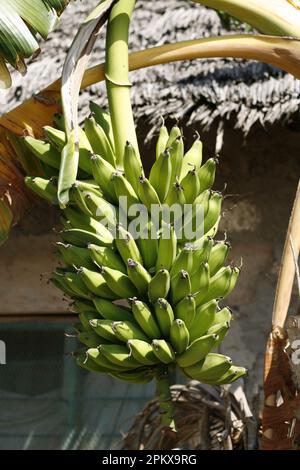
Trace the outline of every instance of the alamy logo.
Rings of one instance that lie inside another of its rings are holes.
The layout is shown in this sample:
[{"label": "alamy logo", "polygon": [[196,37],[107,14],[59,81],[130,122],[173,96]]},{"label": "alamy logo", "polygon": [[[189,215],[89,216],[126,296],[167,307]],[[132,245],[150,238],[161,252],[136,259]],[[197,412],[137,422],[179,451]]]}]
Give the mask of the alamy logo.
[{"label": "alamy logo", "polygon": [[294,340],[291,345],[291,348],[293,352],[291,355],[291,360],[294,365],[299,365],[300,363],[300,339],[296,340]]},{"label": "alamy logo", "polygon": [[4,341],[0,340],[0,365],[5,365],[6,363],[6,345]]},{"label": "alamy logo", "polygon": [[[187,241],[200,239],[204,233],[204,205],[200,203],[196,204],[184,204],[182,205],[175,203],[170,206],[166,204],[151,204],[149,208],[142,204],[129,204],[126,196],[119,197],[119,208],[111,207],[112,214],[108,218],[101,204],[97,209],[97,217],[103,225],[108,228],[115,238],[119,237],[116,223],[115,222],[118,218],[118,224],[128,231],[134,239],[145,238],[156,239],[161,222],[163,220],[165,228],[160,236],[166,239],[170,238],[170,226],[172,225],[178,239],[183,239]],[[147,229],[151,225],[151,231]]]}]

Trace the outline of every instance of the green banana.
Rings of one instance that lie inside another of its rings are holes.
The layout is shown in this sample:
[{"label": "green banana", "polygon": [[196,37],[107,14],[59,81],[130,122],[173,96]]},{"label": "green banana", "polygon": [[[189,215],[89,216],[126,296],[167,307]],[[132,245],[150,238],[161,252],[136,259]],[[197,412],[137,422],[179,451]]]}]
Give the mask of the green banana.
[{"label": "green banana", "polygon": [[218,242],[213,246],[209,257],[208,262],[210,269],[210,276],[214,276],[224,264],[225,263],[229,253],[230,248],[230,244],[226,241],[224,242]]},{"label": "green banana", "polygon": [[94,264],[93,263],[88,249],[69,244],[66,244],[59,242],[56,245],[63,260],[67,265],[74,266],[83,266],[89,269],[93,269]]},{"label": "green banana", "polygon": [[115,149],[113,132],[112,128],[112,124],[110,114],[107,112],[96,103],[91,101],[90,104],[90,110],[97,123],[104,131],[108,139],[113,150]]},{"label": "green banana", "polygon": [[92,193],[83,194],[84,201],[91,215],[94,219],[103,223],[109,227],[115,227],[117,219],[117,212],[115,207],[100,196],[96,196],[96,195]]},{"label": "green banana", "polygon": [[155,266],[158,252],[158,239],[156,231],[154,225],[150,221],[141,233],[141,237],[137,240],[137,244],[141,254],[145,268],[149,270]]},{"label": "green banana", "polygon": [[208,212],[204,219],[204,234],[207,234],[214,226],[220,218],[221,214],[222,201],[223,199],[222,194],[217,192],[213,192],[210,197],[209,200]]},{"label": "green banana", "polygon": [[175,353],[170,344],[166,342],[167,341],[161,339],[161,340],[156,339],[152,341],[153,352],[159,360],[161,362],[164,364],[169,364],[176,361]]},{"label": "green banana", "polygon": [[91,296],[91,294],[85,284],[77,273],[71,272],[68,272],[64,273],[64,279],[68,287],[77,295],[83,298],[89,299]]},{"label": "green banana", "polygon": [[128,259],[127,266],[127,273],[129,278],[138,291],[139,293],[143,295],[147,293],[149,284],[151,280],[151,276],[147,270],[145,269],[143,265],[131,259]]},{"label": "green banana", "polygon": [[98,154],[102,157],[113,166],[115,166],[116,162],[114,151],[102,127],[98,125],[94,117],[90,117],[85,120],[84,125],[84,130],[87,137],[94,153]]},{"label": "green banana", "polygon": [[[107,358],[103,352],[102,353],[101,346],[103,345],[99,345],[99,347],[95,348],[89,348],[86,352],[89,357],[97,364],[107,370],[107,372],[114,371],[118,372],[126,370],[126,367],[121,366],[116,364],[109,360]],[[108,347],[111,345],[107,345]]]},{"label": "green banana", "polygon": [[92,175],[92,170],[90,158],[92,151],[92,147],[88,139],[84,130],[80,127],[78,127],[79,145],[79,163],[78,161],[79,168],[86,172],[88,175]]},{"label": "green banana", "polygon": [[52,282],[54,286],[60,290],[65,294],[71,297],[71,298],[76,297],[78,297],[78,294],[72,289],[70,287],[66,282],[63,277],[62,275],[58,275],[57,273],[53,273],[53,277],[50,280],[50,282]]},{"label": "green banana", "polygon": [[165,338],[169,338],[171,326],[174,320],[174,313],[172,307],[167,300],[162,298],[158,298],[154,305],[155,313],[157,322],[159,326],[160,330]]},{"label": "green banana", "polygon": [[60,232],[62,238],[64,242],[76,245],[80,247],[88,247],[89,244],[92,244],[100,246],[104,246],[108,247],[111,246],[109,242],[101,237],[101,236],[88,230],[72,228],[71,229],[67,229]]},{"label": "green banana", "polygon": [[143,168],[140,159],[137,155],[133,146],[128,142],[126,142],[124,154],[124,168],[125,176],[129,183],[130,183],[136,194],[138,194],[139,188],[139,178],[144,176]]},{"label": "green banana", "polygon": [[210,284],[208,290],[205,294],[200,293],[196,295],[196,305],[198,306],[208,302],[213,299],[223,298],[230,294],[233,289],[235,285],[240,271],[239,268],[227,266],[220,269],[210,280]]},{"label": "green banana", "polygon": [[171,147],[174,142],[177,138],[182,136],[182,134],[180,128],[176,125],[174,125],[171,129],[168,140],[166,146],[166,148]]},{"label": "green banana", "polygon": [[120,340],[113,327],[114,323],[113,321],[104,319],[92,319],[94,320],[90,320],[90,326],[93,328],[94,332],[102,338],[112,343],[118,343]]},{"label": "green banana", "polygon": [[44,126],[43,129],[44,134],[49,143],[50,144],[60,153],[66,144],[66,136],[65,132],[55,128],[56,127],[48,126]]},{"label": "green banana", "polygon": [[90,348],[98,347],[101,341],[102,341],[97,334],[93,332],[93,333],[85,331],[81,332],[77,335],[77,337],[78,341],[86,346]]},{"label": "green banana", "polygon": [[[91,147],[87,138],[81,128],[78,128],[79,134],[79,168],[89,174],[92,174],[90,160],[90,154],[92,151],[92,147]],[[60,153],[61,153],[66,144],[66,136],[65,132],[50,126],[45,126],[43,129],[46,138],[51,145],[53,147]]]},{"label": "green banana", "polygon": [[182,270],[171,278],[171,298],[173,305],[175,305],[179,302],[185,297],[191,294],[192,293],[191,288],[191,280],[189,275],[187,271],[183,270]]},{"label": "green banana", "polygon": [[158,159],[162,152],[163,153],[165,151],[169,137],[169,134],[166,126],[165,125],[163,117],[162,120],[162,125],[160,129],[159,134],[156,145],[156,159]]},{"label": "green banana", "polygon": [[170,188],[171,179],[172,171],[171,159],[169,150],[167,149],[160,155],[153,165],[150,172],[149,179],[150,184],[152,185],[158,195],[159,198],[162,203],[164,202],[166,198]]},{"label": "green banana", "polygon": [[125,369],[135,369],[140,367],[140,363],[134,359],[130,352],[129,348],[127,346],[114,344],[100,345],[99,348],[100,351],[105,357],[110,362]]},{"label": "green banana", "polygon": [[79,319],[85,331],[89,333],[93,333],[93,330],[89,322],[94,319],[101,319],[100,315],[96,312],[92,311],[93,312],[81,312],[79,315]]},{"label": "green banana", "polygon": [[136,288],[131,281],[128,276],[120,271],[110,268],[106,266],[101,266],[100,269],[101,274],[106,282],[110,290],[115,293],[117,297],[122,298],[128,298],[133,297],[136,293]]},{"label": "green banana", "polygon": [[200,181],[197,172],[196,167],[192,168],[181,181],[180,184],[182,187],[184,191],[185,200],[187,204],[191,204],[194,202],[198,195],[200,191]]},{"label": "green banana", "polygon": [[100,297],[94,297],[93,300],[94,305],[98,313],[105,319],[115,321],[132,321],[133,317],[132,312],[108,300],[104,299]]},{"label": "green banana", "polygon": [[175,319],[177,320],[174,320],[171,326],[170,333],[170,341],[176,352],[179,354],[183,353],[187,348],[189,344],[189,332],[184,322],[180,319]]},{"label": "green banana", "polygon": [[200,169],[202,162],[202,157],[203,145],[200,139],[199,135],[197,135],[196,139],[189,150],[188,151],[184,156],[183,161],[180,177],[180,182],[185,177],[190,170],[193,165],[198,171]]},{"label": "green banana", "polygon": [[107,369],[103,367],[98,364],[90,357],[85,353],[87,352],[81,352],[75,355],[77,365],[91,372],[107,372]]},{"label": "green banana", "polygon": [[174,141],[169,149],[171,162],[171,170],[172,168],[170,186],[174,183],[176,179],[179,179],[181,172],[183,162],[184,150],[183,138],[180,134]]},{"label": "green banana", "polygon": [[216,299],[202,305],[196,309],[196,312],[193,324],[189,331],[190,331],[190,341],[193,341],[200,337],[204,335],[213,324],[216,313],[218,306]]},{"label": "green banana", "polygon": [[137,324],[132,321],[115,321],[112,325],[113,330],[117,338],[121,341],[127,343],[128,340],[137,339],[148,342],[150,342],[149,338],[148,338],[140,328],[140,327],[136,325]]},{"label": "green banana", "polygon": [[200,183],[200,189],[202,193],[205,190],[209,189],[213,186],[215,179],[216,168],[218,161],[216,158],[212,158],[208,160],[207,160],[205,164],[199,169],[198,174],[199,179]]},{"label": "green banana", "polygon": [[48,143],[41,140],[35,139],[32,137],[28,136],[24,138],[24,142],[26,146],[34,156],[47,165],[58,170],[60,167],[61,156],[59,152]]},{"label": "green banana", "polygon": [[170,271],[176,257],[177,249],[177,239],[174,226],[163,223],[161,231],[161,236],[158,243],[158,251],[156,265],[156,270],[162,269],[162,268],[166,269]]},{"label": "green banana", "polygon": [[170,271],[171,278],[172,277],[182,270],[187,271],[191,276],[193,269],[193,257],[194,259],[193,251],[194,251],[192,247],[188,245],[185,245],[181,251],[179,253],[174,261]]},{"label": "green banana", "polygon": [[[81,313],[85,313],[92,312],[94,309],[94,305],[92,302],[85,300],[76,300],[72,305],[72,306],[75,310],[78,313],[83,312]],[[94,318],[96,318],[95,316]]]},{"label": "green banana", "polygon": [[87,180],[76,180],[75,184],[75,188],[76,187],[82,191],[85,191],[89,193],[91,192],[98,196],[103,196],[103,194],[98,184],[94,179],[88,179],[90,180],[85,179]]},{"label": "green banana", "polygon": [[189,367],[197,363],[207,356],[208,353],[215,347],[218,337],[216,334],[209,334],[198,338],[190,344],[186,350],[181,355],[177,357],[177,362],[180,367],[184,368]]},{"label": "green banana", "polygon": [[88,251],[92,260],[99,265],[107,266],[110,268],[115,269],[124,273],[126,273],[126,268],[121,258],[112,248],[106,247],[101,247],[97,245],[93,244],[88,244]]},{"label": "green banana", "polygon": [[116,172],[115,168],[101,156],[95,154],[91,154],[90,160],[93,177],[100,187],[105,197],[109,202],[116,203],[119,201],[116,195],[112,181],[113,174]]},{"label": "green banana", "polygon": [[114,239],[110,231],[99,222],[93,218],[81,213],[80,213],[68,207],[63,211],[65,216],[70,223],[73,228],[84,230],[94,233],[100,236],[102,240],[102,246],[112,246]]},{"label": "green banana", "polygon": [[176,305],[175,310],[175,314],[176,318],[183,320],[188,330],[190,330],[193,323],[195,317],[196,307],[195,300],[193,296],[192,295],[188,295],[185,297]]},{"label": "green banana", "polygon": [[80,267],[78,273],[87,289],[94,295],[108,299],[115,299],[118,297],[109,287],[104,277],[101,273],[94,271],[88,269],[84,267]]},{"label": "green banana", "polygon": [[151,280],[149,284],[148,291],[148,295],[150,302],[154,303],[160,298],[166,298],[168,294],[170,287],[170,276],[169,272],[165,269],[160,269]]},{"label": "green banana", "polygon": [[232,314],[230,309],[227,307],[224,308],[216,312],[214,318],[212,325],[218,324],[221,323],[226,322],[230,324],[232,318]]},{"label": "green banana", "polygon": [[127,260],[132,259],[138,263],[143,264],[143,260],[140,252],[135,241],[130,232],[126,231],[120,224],[117,227],[117,233],[116,235],[115,244],[124,263],[127,265]]},{"label": "green banana", "polygon": [[[185,224],[192,223],[192,228],[198,228],[194,226],[199,223],[197,216],[201,216],[201,221],[203,230],[203,234],[200,239],[200,243],[203,242],[204,235],[209,236],[205,232],[205,220],[209,213],[209,205],[212,193],[211,190],[206,190],[198,196],[195,200],[192,206],[192,211],[189,212],[189,217],[186,217]],[[212,217],[210,217],[209,222],[212,222]],[[194,241],[195,244],[198,244],[198,241]],[[182,229],[185,230],[185,225]],[[207,227],[208,226],[208,222],[206,222]]]},{"label": "green banana", "polygon": [[186,375],[194,379],[204,383],[207,381],[213,381],[217,380],[224,374],[228,371],[232,364],[231,359],[227,356],[215,353],[208,353],[205,359],[198,362],[189,367],[183,369]]},{"label": "green banana", "polygon": [[212,382],[213,385],[231,384],[232,383],[238,379],[246,375],[248,370],[243,367],[231,366],[226,373],[221,376],[220,376],[218,380]]},{"label": "green banana", "polygon": [[155,373],[148,368],[146,369],[138,368],[140,369],[133,370],[129,370],[124,372],[120,372],[111,374],[113,376],[121,380],[123,380],[130,383],[137,384],[144,384],[150,382],[153,378]]},{"label": "green banana", "polygon": [[[18,136],[12,132],[6,131],[6,138],[12,148],[11,147],[10,152],[12,151],[16,159],[20,164],[26,175],[31,176],[47,176],[48,170],[52,171],[56,173],[54,169],[46,167],[43,163],[34,156],[26,146],[23,138]],[[48,176],[51,177],[51,175]]]},{"label": "green banana", "polygon": [[197,293],[199,292],[203,293],[207,291],[209,287],[210,277],[210,268],[208,263],[202,263],[199,267],[198,271],[194,273],[191,277],[191,289],[193,293]]},{"label": "green banana", "polygon": [[158,363],[159,361],[157,357],[154,353],[153,351],[153,347],[148,343],[144,341],[143,341],[135,339],[127,341],[127,344],[134,359],[141,365],[150,365],[150,366]]},{"label": "green banana", "polygon": [[33,177],[29,176],[25,178],[25,185],[29,188],[39,196],[46,200],[52,204],[57,204],[57,185],[55,185],[52,179],[48,180],[40,177]]},{"label": "green banana", "polygon": [[138,181],[138,185],[137,192],[139,198],[141,202],[147,209],[151,214],[152,207],[153,208],[157,209],[160,205],[160,200],[158,195],[156,191],[148,179],[142,176],[141,176]]},{"label": "green banana", "polygon": [[71,196],[70,200],[75,204],[76,204],[82,213],[90,217],[94,217],[91,211],[88,207],[86,203],[84,195],[77,185],[73,185],[73,186],[71,190]]},{"label": "green banana", "polygon": [[175,204],[178,204],[179,206],[183,206],[186,202],[183,188],[177,180],[176,182],[171,185],[169,192],[165,201],[166,204],[171,207]]},{"label": "green banana", "polygon": [[207,334],[214,334],[218,335],[218,340],[215,345],[215,347],[219,346],[227,334],[229,330],[230,326],[230,323],[228,322],[221,322],[223,323],[213,325],[208,329]]},{"label": "green banana", "polygon": [[146,303],[139,300],[133,298],[131,302],[132,304],[132,309],[133,315],[136,321],[147,336],[148,338],[153,339],[157,339],[161,338],[161,333],[154,316],[150,309]]},{"label": "green banana", "polygon": [[139,204],[139,200],[133,188],[127,179],[119,172],[114,172],[112,176],[112,181],[114,190],[116,195],[119,200],[122,196],[122,198],[126,198],[128,208],[134,204]]}]

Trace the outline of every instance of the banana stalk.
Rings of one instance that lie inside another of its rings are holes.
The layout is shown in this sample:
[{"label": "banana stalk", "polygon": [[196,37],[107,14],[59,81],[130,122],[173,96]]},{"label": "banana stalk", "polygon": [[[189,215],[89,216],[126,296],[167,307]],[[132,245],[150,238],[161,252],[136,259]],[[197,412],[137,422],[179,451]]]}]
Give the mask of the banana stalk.
[{"label": "banana stalk", "polygon": [[135,0],[119,0],[113,7],[110,14],[107,27],[106,44],[106,56],[105,75],[109,106],[112,119],[112,123],[115,145],[117,168],[123,168],[124,151],[127,141],[133,146],[136,153],[139,157],[139,152],[130,98],[130,89],[131,85],[129,81],[128,46],[128,34],[130,21],[135,4]]},{"label": "banana stalk", "polygon": [[175,411],[173,406],[170,389],[169,374],[167,367],[161,367],[158,371],[156,375],[156,391],[159,398],[162,420],[162,425],[169,429],[173,432],[177,432],[174,417]]}]

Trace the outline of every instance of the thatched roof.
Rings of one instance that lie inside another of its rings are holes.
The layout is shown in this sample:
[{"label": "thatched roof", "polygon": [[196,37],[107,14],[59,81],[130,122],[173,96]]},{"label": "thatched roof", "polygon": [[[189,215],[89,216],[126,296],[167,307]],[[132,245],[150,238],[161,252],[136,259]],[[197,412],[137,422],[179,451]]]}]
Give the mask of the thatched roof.
[{"label": "thatched roof", "polygon": [[[226,59],[208,59],[160,66],[131,73],[131,79],[133,84],[132,95],[136,118],[148,120],[151,125],[158,125],[160,115],[178,118],[207,129],[216,121],[230,119],[234,126],[247,133],[256,122],[266,125],[298,119],[300,99],[300,82],[289,75],[273,67],[256,62]],[[158,0],[150,3],[145,0],[138,0],[131,31],[131,49],[136,50],[159,44],[220,34],[230,34],[222,25],[217,13],[204,7],[185,0]],[[64,14],[60,25],[43,47],[43,55],[32,61],[27,77],[23,78],[14,73],[14,88],[1,95],[1,113],[8,111],[56,78],[60,72],[67,48],[74,34],[76,27],[86,14],[97,2],[93,0],[85,0],[84,4],[80,2],[72,3]],[[90,99],[96,99],[105,104],[106,100],[104,86],[94,86],[89,90],[84,92],[82,98],[83,112],[87,111],[87,104]],[[92,58],[92,64],[103,60],[104,41],[100,40]],[[243,27],[235,26],[236,30],[243,31]]]}]

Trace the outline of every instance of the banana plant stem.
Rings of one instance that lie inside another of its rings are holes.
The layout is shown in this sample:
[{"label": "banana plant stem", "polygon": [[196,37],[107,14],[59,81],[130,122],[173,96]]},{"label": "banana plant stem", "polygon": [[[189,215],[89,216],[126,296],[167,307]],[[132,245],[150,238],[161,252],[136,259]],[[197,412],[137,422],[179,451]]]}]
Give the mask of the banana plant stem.
[{"label": "banana plant stem", "polygon": [[139,152],[132,109],[130,91],[131,85],[129,81],[128,37],[130,22],[133,10],[135,6],[135,0],[119,0],[113,7],[110,13],[107,27],[106,44],[106,53],[105,72],[106,86],[115,144],[117,167],[123,168],[124,149],[127,141],[131,143],[139,157]]},{"label": "banana plant stem", "polygon": [[176,433],[176,427],[174,414],[175,414],[174,406],[173,406],[170,389],[170,385],[169,372],[167,367],[163,367],[158,370],[156,377],[156,390],[159,398],[161,417],[162,415],[162,425],[167,428]]}]

